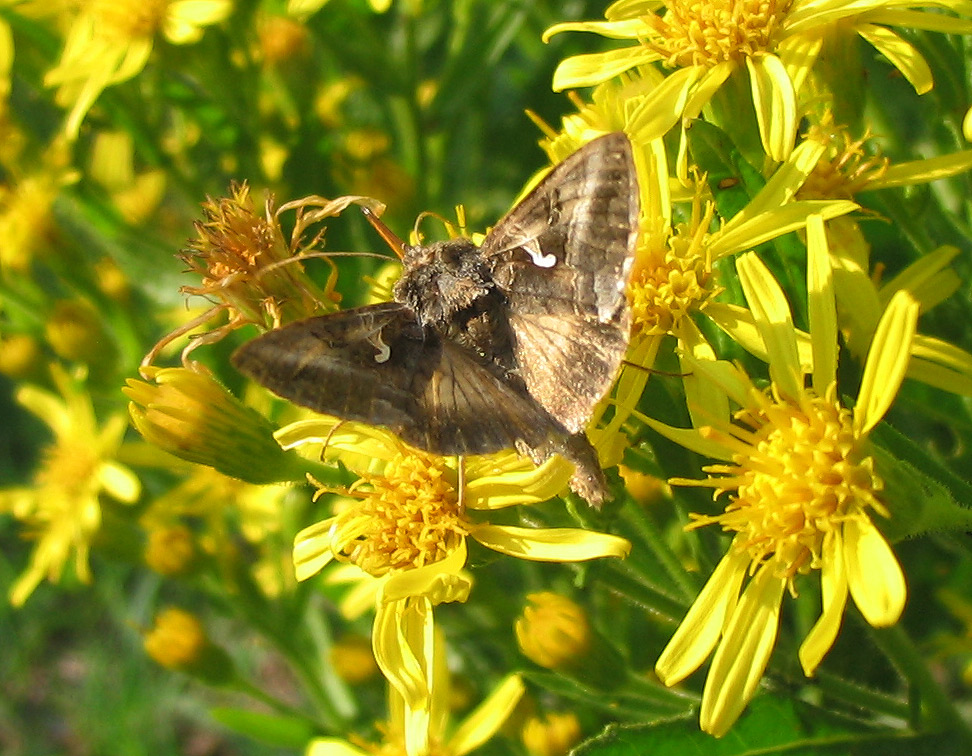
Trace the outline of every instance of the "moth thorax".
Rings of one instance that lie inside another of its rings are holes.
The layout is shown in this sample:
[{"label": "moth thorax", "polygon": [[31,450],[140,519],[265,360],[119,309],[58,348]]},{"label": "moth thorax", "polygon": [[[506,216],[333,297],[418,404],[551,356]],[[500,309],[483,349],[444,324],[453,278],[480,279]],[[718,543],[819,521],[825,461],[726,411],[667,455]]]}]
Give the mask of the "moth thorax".
[{"label": "moth thorax", "polygon": [[477,308],[477,301],[488,295],[494,288],[493,280],[475,245],[467,239],[456,239],[423,246],[406,247],[403,272],[393,291],[395,299],[413,310],[423,323],[444,332],[449,329],[459,314]]}]

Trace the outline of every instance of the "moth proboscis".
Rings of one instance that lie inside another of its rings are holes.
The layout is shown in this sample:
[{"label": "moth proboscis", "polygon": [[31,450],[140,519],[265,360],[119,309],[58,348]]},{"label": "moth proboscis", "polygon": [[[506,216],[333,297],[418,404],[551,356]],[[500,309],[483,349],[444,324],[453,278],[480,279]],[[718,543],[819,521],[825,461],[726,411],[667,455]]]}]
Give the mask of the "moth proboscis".
[{"label": "moth proboscis", "polygon": [[596,507],[610,495],[595,451],[584,433],[595,407],[611,385],[628,345],[630,318],[625,292],[635,252],[639,210],[638,185],[629,141],[623,133],[612,133],[589,142],[557,166],[489,232],[479,248],[465,237],[415,246],[403,245],[403,273],[393,289],[393,301],[311,318],[266,333],[241,346],[231,358],[238,369],[278,395],[320,413],[387,427],[411,445],[442,455],[484,454],[514,447],[538,462],[557,452],[576,465],[570,487]]}]

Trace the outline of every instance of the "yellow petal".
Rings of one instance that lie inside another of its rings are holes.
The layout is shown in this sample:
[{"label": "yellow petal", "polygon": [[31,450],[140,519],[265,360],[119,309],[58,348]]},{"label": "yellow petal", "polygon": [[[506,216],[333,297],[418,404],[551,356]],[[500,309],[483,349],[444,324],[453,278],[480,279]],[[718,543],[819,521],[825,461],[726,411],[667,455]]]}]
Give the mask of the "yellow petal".
[{"label": "yellow petal", "polygon": [[484,702],[479,705],[463,722],[449,740],[444,751],[452,756],[463,756],[483,744],[496,733],[513,712],[526,690],[524,683],[518,675],[511,675],[503,680]]},{"label": "yellow petal", "polygon": [[655,671],[662,683],[668,686],[676,684],[697,669],[709,655],[721,636],[727,615],[735,605],[742,581],[746,574],[749,558],[745,551],[732,550],[720,561],[656,662]]},{"label": "yellow petal", "polygon": [[847,568],[847,578],[850,591],[855,603],[868,623],[875,627],[884,627],[892,625],[898,620],[903,610],[907,594],[905,579],[900,566],[890,546],[882,535],[866,516],[850,518],[844,523],[843,532],[844,558]]},{"label": "yellow petal", "polygon": [[334,518],[329,518],[301,530],[296,536],[292,555],[295,569],[296,579],[301,582],[316,574],[333,559],[331,530],[335,522]]},{"label": "yellow petal", "polygon": [[701,436],[696,428],[677,428],[660,422],[651,418],[644,418],[644,422],[661,435],[688,449],[704,456],[728,462],[732,460],[734,451],[720,443]]},{"label": "yellow petal", "polygon": [[368,756],[367,752],[352,745],[346,741],[336,738],[317,738],[308,745],[306,750],[304,756]]},{"label": "yellow petal", "polygon": [[432,607],[426,598],[406,598],[401,600],[381,603],[377,609],[373,632],[373,647],[376,661],[389,683],[403,698],[407,709],[415,710],[428,709],[431,695],[430,683],[432,672],[431,666],[434,633]]},{"label": "yellow petal", "polygon": [[808,310],[813,358],[812,384],[819,396],[823,396],[830,384],[836,381],[837,359],[837,326],[836,303],[829,249],[823,219],[819,216],[813,215],[808,218],[807,227],[808,271]]},{"label": "yellow petal", "polygon": [[854,408],[853,428],[860,435],[866,435],[880,420],[892,404],[905,374],[909,360],[919,312],[919,304],[903,289],[895,294],[880,320],[873,336],[865,365],[857,403]]},{"label": "yellow petal", "polygon": [[912,356],[906,373],[907,377],[921,381],[940,389],[965,396],[972,396],[972,354],[949,343],[935,338],[916,334],[913,341]]},{"label": "yellow petal", "polygon": [[949,245],[944,245],[918,259],[881,287],[879,295],[882,306],[886,306],[894,294],[901,289],[908,289],[912,297],[921,304],[922,313],[945,299],[957,290],[961,284],[961,279],[953,269],[947,266],[959,253],[959,249]]},{"label": "yellow petal", "polygon": [[700,728],[718,738],[724,735],[739,716],[755,692],[769,659],[777,635],[781,600],[786,581],[773,575],[773,564],[767,564],[760,568],[745,590],[728,623],[722,640],[717,649],[704,687],[700,713]]},{"label": "yellow petal", "polygon": [[671,72],[650,94],[647,94],[624,126],[635,144],[647,144],[662,137],[679,121],[685,108],[689,93],[703,71],[698,67],[689,67]]},{"label": "yellow petal", "polygon": [[822,47],[824,35],[810,34],[804,35],[794,35],[784,38],[780,43],[777,49],[777,53],[791,82],[795,92],[799,93],[806,78],[812,69]]},{"label": "yellow petal", "polygon": [[900,163],[890,165],[883,175],[868,182],[867,190],[922,184],[956,175],[972,169],[972,149],[931,158]]},{"label": "yellow petal", "polygon": [[569,22],[557,24],[545,30],[541,39],[546,43],[555,35],[563,32],[574,31],[592,32],[604,37],[614,39],[640,39],[649,29],[645,22],[637,18],[612,21],[576,22]]},{"label": "yellow petal", "polygon": [[639,45],[600,53],[573,56],[561,61],[554,73],[552,87],[554,91],[561,91],[565,89],[590,86],[600,83],[634,67],[648,63],[658,59],[658,54]]},{"label": "yellow petal", "polygon": [[741,251],[749,249],[791,231],[805,227],[806,219],[812,214],[819,214],[825,221],[852,212],[859,207],[854,203],[844,200],[807,200],[790,203],[758,214],[737,225],[731,223],[713,235],[709,248],[709,252],[713,260]]},{"label": "yellow petal", "polygon": [[178,0],[169,6],[166,15],[164,33],[168,41],[174,44],[185,44],[198,41],[202,35],[204,27],[221,21],[227,17],[232,8],[232,0]]},{"label": "yellow petal", "polygon": [[[31,385],[23,385],[16,391],[16,401],[46,423],[58,438],[63,438],[69,436],[75,423],[64,402],[52,393],[37,388]],[[90,425],[93,429],[93,417]]]},{"label": "yellow petal", "polygon": [[886,27],[858,23],[855,28],[861,36],[871,44],[891,62],[912,85],[918,94],[924,94],[933,87],[933,78],[927,63],[916,48]]},{"label": "yellow petal", "polygon": [[[685,375],[682,380],[685,391],[685,398],[693,426],[697,428],[715,422],[729,422],[730,412],[728,396],[716,383],[702,379],[700,374],[693,371],[692,364],[699,362],[713,362],[717,359],[715,353],[693,320],[687,317],[681,318],[674,333],[678,340],[678,353],[682,371]],[[689,354],[692,359],[691,364],[686,358]]]},{"label": "yellow petal", "polygon": [[702,77],[693,90],[690,97],[686,103],[682,114],[684,119],[692,119],[697,117],[703,108],[711,99],[716,92],[728,79],[737,67],[736,62],[726,61],[707,69],[702,69]]},{"label": "yellow petal", "polygon": [[822,611],[821,615],[800,646],[798,654],[805,676],[811,677],[816,669],[835,641],[840,628],[848,593],[847,577],[843,557],[843,541],[832,531],[825,538],[821,552],[821,577]]},{"label": "yellow petal", "polygon": [[803,381],[794,328],[787,300],[784,293],[770,272],[754,253],[747,253],[737,260],[737,270],[742,287],[769,355],[770,377],[783,394],[793,399],[799,398],[803,391]]},{"label": "yellow petal", "polygon": [[106,492],[116,499],[125,503],[133,503],[139,498],[141,491],[141,481],[129,468],[112,461],[106,461],[99,465],[97,476],[99,482]]},{"label": "yellow petal", "polygon": [[815,140],[808,140],[801,143],[790,155],[787,159],[773,174],[764,186],[743,209],[731,218],[723,227],[721,233],[725,233],[745,224],[762,213],[775,211],[792,200],[794,196],[816,167],[826,148],[823,143]]},{"label": "yellow petal", "polygon": [[479,523],[470,526],[470,535],[486,547],[514,557],[536,561],[553,561],[557,562],[582,561],[604,557],[626,557],[631,547],[630,542],[619,536],[573,528],[562,528],[540,529]]},{"label": "yellow petal", "polygon": [[772,54],[758,54],[746,57],[747,66],[749,71],[754,104],[763,148],[772,159],[779,161],[785,160],[793,149],[796,135],[797,122],[796,97],[792,83],[780,59]]},{"label": "yellow petal", "polygon": [[383,585],[379,597],[380,602],[398,601],[411,596],[421,596],[429,600],[433,605],[458,601],[463,602],[467,599],[472,582],[468,576],[462,573],[467,557],[467,548],[464,540],[445,559],[419,568],[406,570],[389,576]]},{"label": "yellow petal", "polygon": [[[769,361],[768,353],[750,310],[730,303],[713,302],[706,305],[704,312],[707,317],[730,336],[733,340],[747,351],[765,362]],[[795,329],[801,372],[808,373],[812,372],[813,360],[812,347],[810,335],[803,331]]]},{"label": "yellow petal", "polygon": [[894,26],[935,31],[951,34],[966,34],[972,32],[972,21],[938,13],[932,13],[900,8],[890,8],[869,12],[866,16],[867,22],[888,26]]},{"label": "yellow petal", "polygon": [[466,481],[462,494],[464,506],[470,509],[494,510],[514,505],[538,503],[554,498],[564,489],[574,472],[574,465],[555,454],[536,467],[530,460],[512,453],[467,458],[465,464]]}]

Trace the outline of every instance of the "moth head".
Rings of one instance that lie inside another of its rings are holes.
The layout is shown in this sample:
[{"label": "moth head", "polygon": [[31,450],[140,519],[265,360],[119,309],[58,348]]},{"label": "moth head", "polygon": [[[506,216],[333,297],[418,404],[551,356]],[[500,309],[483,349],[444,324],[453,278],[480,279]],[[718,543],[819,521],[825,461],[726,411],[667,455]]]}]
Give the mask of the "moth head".
[{"label": "moth head", "polygon": [[457,313],[473,306],[477,299],[487,295],[493,288],[492,278],[475,245],[468,239],[458,238],[423,246],[406,247],[402,275],[394,289],[395,299],[415,311],[423,323],[435,326],[447,326]]}]

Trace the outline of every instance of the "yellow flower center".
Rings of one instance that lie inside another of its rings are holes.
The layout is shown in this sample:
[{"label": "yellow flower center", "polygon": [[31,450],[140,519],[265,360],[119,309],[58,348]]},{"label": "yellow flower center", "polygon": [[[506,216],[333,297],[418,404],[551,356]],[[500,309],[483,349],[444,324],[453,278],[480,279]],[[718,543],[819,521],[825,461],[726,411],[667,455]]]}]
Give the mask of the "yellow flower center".
[{"label": "yellow flower center", "polygon": [[99,28],[109,32],[120,38],[130,40],[152,36],[160,29],[165,18],[170,0],[91,0],[89,7]]},{"label": "yellow flower center", "polygon": [[790,0],[698,0],[694,3],[683,0],[670,0],[663,16],[648,15],[645,19],[658,35],[650,46],[662,55],[666,64],[672,68],[694,66],[712,67],[720,63],[731,62],[736,63],[761,51],[772,49],[777,34],[790,6]]},{"label": "yellow flower center", "polygon": [[870,182],[883,176],[889,164],[888,158],[877,155],[868,155],[865,148],[870,138],[869,133],[860,139],[854,140],[845,128],[834,126],[828,116],[820,123],[811,127],[806,137],[828,145],[828,150],[818,162],[798,193],[799,199],[853,199],[857,193],[865,190]]},{"label": "yellow flower center", "polygon": [[746,449],[735,454],[732,465],[713,466],[705,470],[727,476],[715,479],[723,490],[737,490],[723,514],[711,517],[697,516],[693,527],[713,523],[738,533],[735,544],[749,551],[754,566],[772,558],[782,579],[817,568],[825,533],[839,529],[845,520],[865,515],[865,506],[887,514],[875,495],[884,485],[874,471],[872,458],[863,454],[862,445],[852,427],[851,413],[836,402],[836,389],[833,385],[824,399],[807,393],[798,406],[774,396],[773,402],[764,395],[761,410],[737,412],[733,433]]},{"label": "yellow flower center", "polygon": [[36,474],[35,480],[40,488],[52,487],[72,495],[81,496],[90,488],[101,460],[92,448],[92,439],[86,438],[71,442],[61,441],[44,449],[42,462]]},{"label": "yellow flower center", "polygon": [[458,547],[468,532],[464,526],[459,510],[455,472],[441,463],[436,457],[403,451],[390,461],[381,475],[363,475],[359,483],[368,488],[360,505],[347,512],[348,519],[358,523],[353,540],[341,546],[340,551],[349,560],[371,575],[380,576],[390,571],[419,568],[442,560]]},{"label": "yellow flower center", "polygon": [[707,231],[714,211],[710,205],[700,216],[697,212],[691,225],[679,225],[673,234],[655,249],[638,255],[628,290],[628,294],[635,331],[647,335],[660,335],[671,333],[681,318],[700,308],[717,293],[709,287],[710,267],[704,253]]}]

